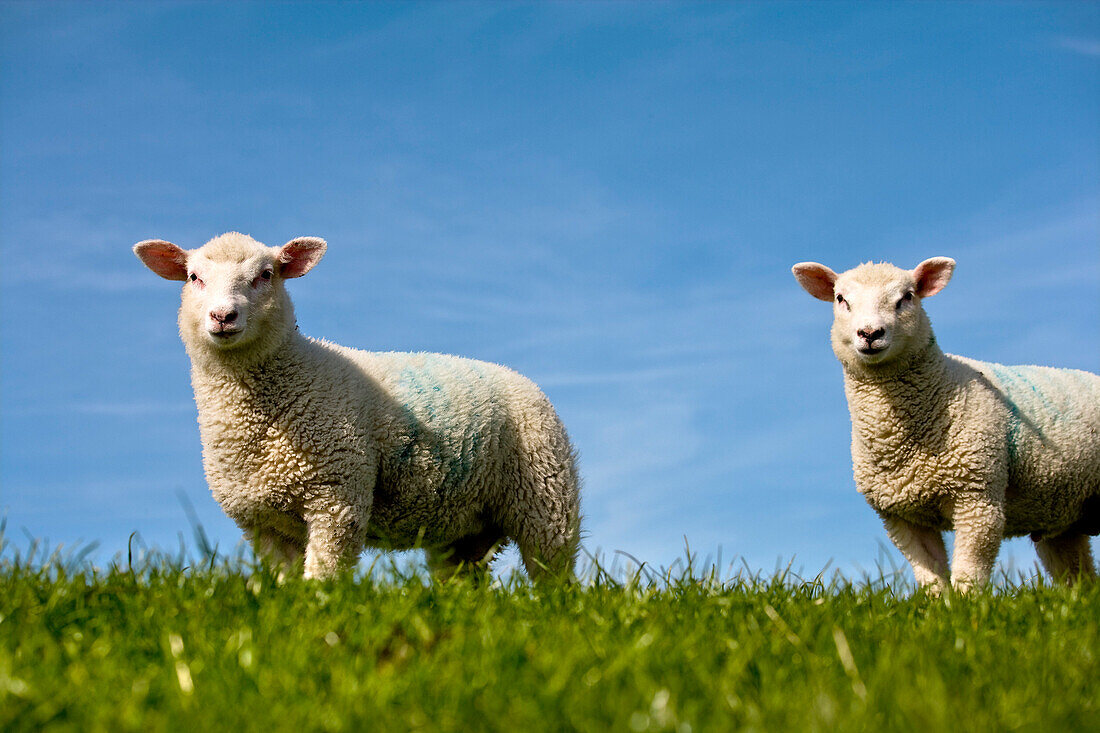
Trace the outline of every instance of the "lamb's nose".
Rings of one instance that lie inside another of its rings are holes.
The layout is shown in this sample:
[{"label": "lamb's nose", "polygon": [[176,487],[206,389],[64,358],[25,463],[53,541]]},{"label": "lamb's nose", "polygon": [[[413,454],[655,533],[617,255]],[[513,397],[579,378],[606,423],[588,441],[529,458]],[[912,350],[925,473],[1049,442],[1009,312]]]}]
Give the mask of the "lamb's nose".
[{"label": "lamb's nose", "polygon": [[879,328],[874,330],[868,329],[861,329],[857,330],[857,334],[863,339],[869,343],[884,336],[885,332],[885,328]]},{"label": "lamb's nose", "polygon": [[210,311],[210,317],[216,322],[224,324],[230,324],[234,322],[238,316],[238,311],[234,309],[223,311]]}]

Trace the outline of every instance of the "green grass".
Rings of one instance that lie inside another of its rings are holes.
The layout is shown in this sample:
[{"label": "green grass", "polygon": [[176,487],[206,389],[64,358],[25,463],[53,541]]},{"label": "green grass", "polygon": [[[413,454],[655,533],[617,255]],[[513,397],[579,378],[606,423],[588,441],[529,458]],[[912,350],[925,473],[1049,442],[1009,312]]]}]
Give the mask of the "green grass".
[{"label": "green grass", "polygon": [[240,560],[209,561],[196,566],[154,555],[132,571],[125,562],[98,571],[71,557],[33,562],[8,555],[0,564],[0,730],[529,730],[918,730],[1095,729],[1100,723],[1100,586],[1069,590],[1040,584],[1000,588],[970,597],[930,598],[877,583],[740,577],[723,582],[686,571],[653,582],[639,574],[616,581],[596,568],[577,586],[538,588],[517,580],[478,587],[460,581],[442,585],[396,570],[314,584],[294,579],[279,584],[270,572]]}]

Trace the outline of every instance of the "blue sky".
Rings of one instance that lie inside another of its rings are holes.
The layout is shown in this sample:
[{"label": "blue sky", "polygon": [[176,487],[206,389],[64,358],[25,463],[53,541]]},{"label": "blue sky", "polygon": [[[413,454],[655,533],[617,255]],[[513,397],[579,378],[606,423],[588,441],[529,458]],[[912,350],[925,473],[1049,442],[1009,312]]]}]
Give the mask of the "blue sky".
[{"label": "blue sky", "polygon": [[[799,290],[788,269],[799,260],[819,260],[840,271],[872,258],[910,267],[934,254],[957,258],[956,278],[927,306],[944,349],[987,360],[1100,369],[1100,3],[578,3],[524,4],[2,3],[0,11],[0,498],[10,540],[25,544],[24,532],[54,544],[99,541],[102,559],[124,550],[131,531],[167,549],[192,532],[178,494],[186,495],[206,530],[225,550],[241,537],[205,488],[186,357],[176,332],[177,288],[144,270],[130,245],[155,236],[191,248],[224,231],[240,230],[274,246],[300,235],[323,235],[331,246],[321,265],[291,287],[303,332],[365,349],[443,351],[508,364],[537,381],[555,402],[581,454],[588,548],[668,565],[691,549],[769,571],[780,561],[813,575],[828,563],[852,573],[902,561],[852,484],[841,371],[827,344],[830,309]],[[1000,559],[1027,568],[1035,561],[1028,542],[1013,540]]]}]

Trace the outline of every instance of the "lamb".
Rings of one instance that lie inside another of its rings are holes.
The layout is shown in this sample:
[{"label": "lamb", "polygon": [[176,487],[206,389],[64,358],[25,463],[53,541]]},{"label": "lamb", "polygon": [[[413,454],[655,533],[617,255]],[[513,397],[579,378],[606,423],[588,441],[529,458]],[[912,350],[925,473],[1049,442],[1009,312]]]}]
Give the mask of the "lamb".
[{"label": "lamb", "polygon": [[[950,586],[963,591],[988,582],[1003,537],[1030,535],[1044,568],[1055,578],[1068,583],[1097,577],[1088,536],[1100,534],[1100,376],[1083,371],[1032,366],[1004,366],[942,353],[921,302],[946,286],[954,270],[955,260],[936,256],[907,271],[890,264],[865,264],[838,275],[821,263],[796,263],[792,272],[803,288],[816,298],[833,303],[832,347],[843,368],[845,389],[852,422],[852,457],[857,488],[881,517],[890,538],[911,564],[917,583],[936,593]],[[956,531],[950,576],[942,531]]]},{"label": "lamb", "polygon": [[285,281],[305,275],[327,251],[324,239],[301,237],[271,248],[233,231],[190,251],[163,240],[140,241],[133,250],[147,267],[165,279],[184,281],[178,328],[191,362],[191,379],[197,405],[205,474],[214,497],[248,537],[259,554],[287,568],[303,560],[306,578],[324,578],[354,564],[363,548],[425,549],[431,570],[445,576],[466,568],[480,575],[503,542],[516,541],[528,574],[535,580],[572,577],[579,537],[579,482],[576,456],[564,427],[547,397],[530,380],[507,368],[482,361],[430,353],[375,353],[348,348],[299,334]]}]

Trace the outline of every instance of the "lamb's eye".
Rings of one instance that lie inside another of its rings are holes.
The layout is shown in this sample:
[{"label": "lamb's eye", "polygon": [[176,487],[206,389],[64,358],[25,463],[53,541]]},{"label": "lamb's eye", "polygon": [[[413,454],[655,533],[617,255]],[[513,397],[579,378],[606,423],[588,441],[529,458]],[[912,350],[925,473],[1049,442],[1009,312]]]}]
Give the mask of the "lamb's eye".
[{"label": "lamb's eye", "polygon": [[897,302],[896,307],[899,310],[903,305],[905,303],[912,301],[913,297],[913,293],[911,291],[905,293],[903,297]]},{"label": "lamb's eye", "polygon": [[840,304],[844,303],[845,301],[842,295],[837,293],[836,298],[836,302]]},{"label": "lamb's eye", "polygon": [[198,280],[197,276],[195,273],[191,273],[189,276],[190,281],[194,282]]},{"label": "lamb's eye", "polygon": [[265,269],[257,276],[253,280],[251,284],[252,288],[258,288],[261,282],[266,282],[271,280],[273,273],[273,271],[269,269]]}]

